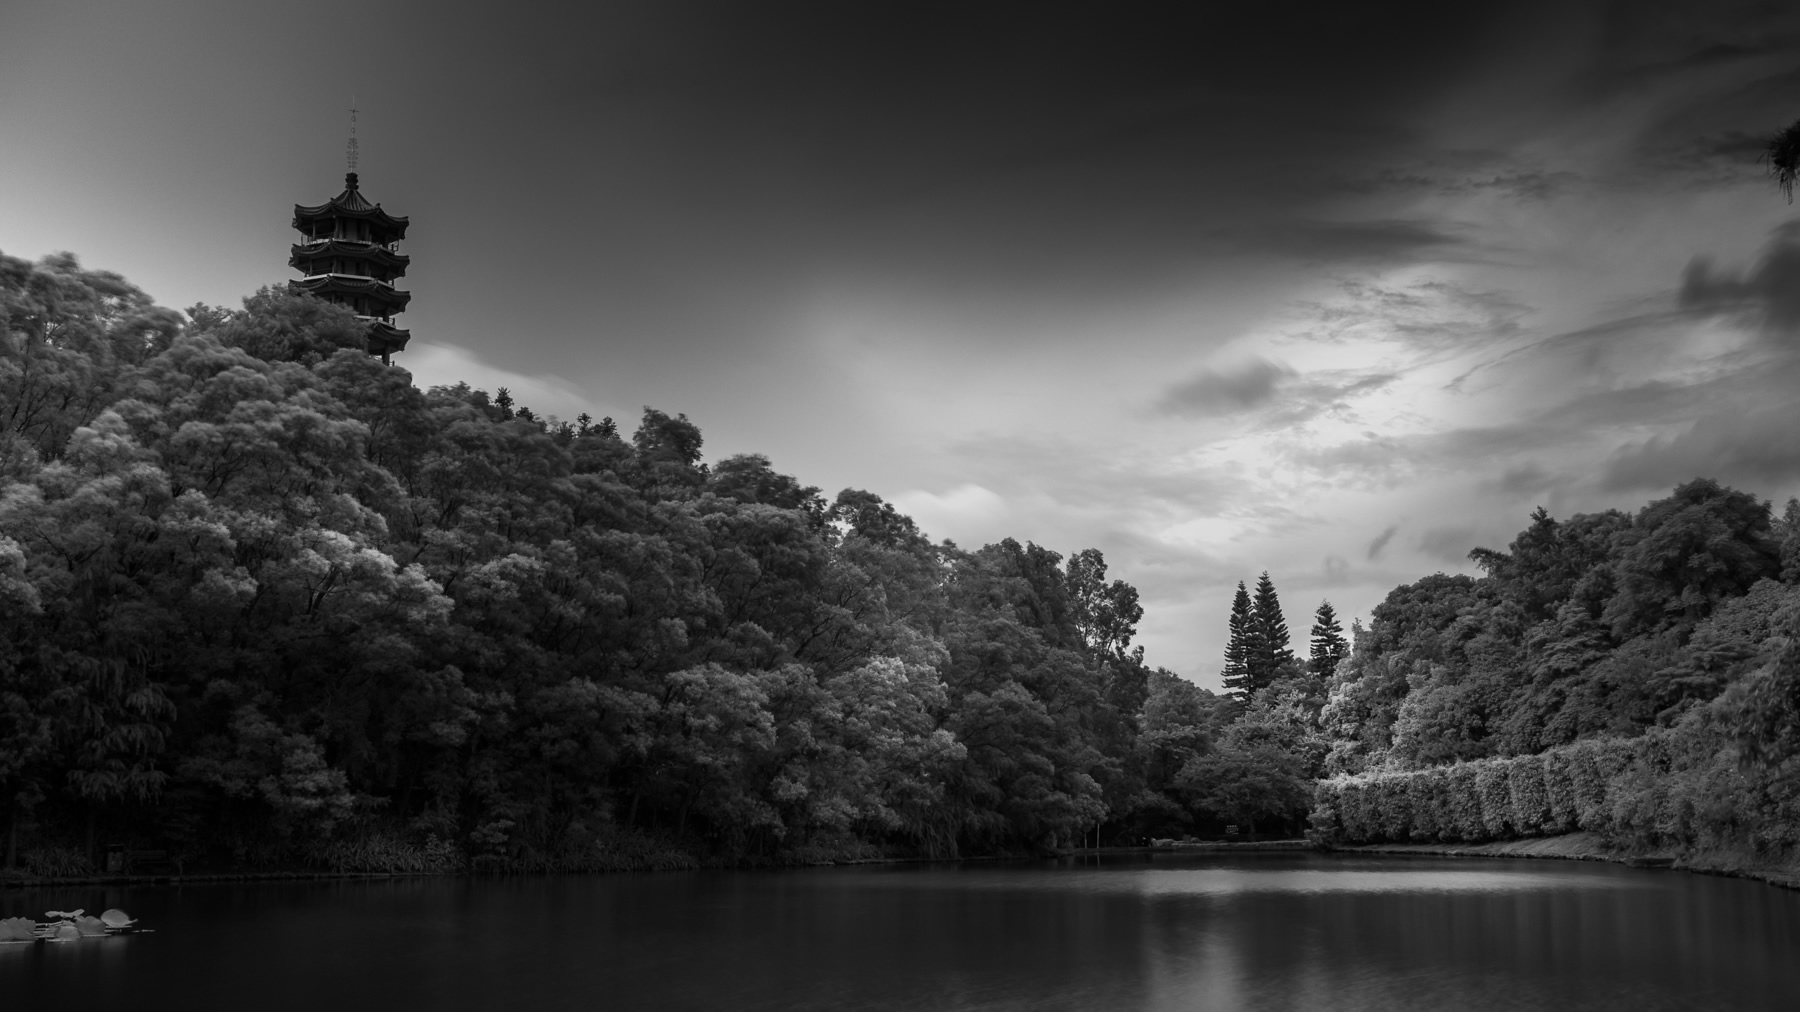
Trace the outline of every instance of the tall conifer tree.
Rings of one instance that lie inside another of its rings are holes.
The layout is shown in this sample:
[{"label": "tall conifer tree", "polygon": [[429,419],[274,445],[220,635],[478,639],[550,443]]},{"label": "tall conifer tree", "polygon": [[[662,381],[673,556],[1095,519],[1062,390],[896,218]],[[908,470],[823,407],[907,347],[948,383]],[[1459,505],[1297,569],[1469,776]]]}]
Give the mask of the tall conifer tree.
[{"label": "tall conifer tree", "polygon": [[1309,667],[1314,675],[1322,679],[1331,678],[1342,659],[1348,654],[1348,644],[1330,601],[1324,600],[1316,611],[1314,623],[1310,631],[1311,652]]},{"label": "tall conifer tree", "polygon": [[1248,658],[1249,638],[1254,624],[1251,601],[1244,583],[1239,581],[1229,620],[1229,636],[1223,672],[1223,684],[1226,690],[1242,699],[1248,699],[1253,688],[1249,676]]},{"label": "tall conifer tree", "polygon": [[1252,607],[1252,625],[1254,633],[1247,638],[1247,664],[1252,692],[1266,687],[1271,684],[1283,665],[1295,659],[1290,646],[1290,634],[1281,610],[1276,592],[1268,572],[1264,570],[1259,579]]}]

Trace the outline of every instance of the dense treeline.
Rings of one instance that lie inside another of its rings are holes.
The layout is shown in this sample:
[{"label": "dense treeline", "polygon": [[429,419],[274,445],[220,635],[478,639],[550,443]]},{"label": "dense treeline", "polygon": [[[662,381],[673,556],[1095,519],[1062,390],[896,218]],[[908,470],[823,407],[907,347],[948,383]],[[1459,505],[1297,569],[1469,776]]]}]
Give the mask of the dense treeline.
[{"label": "dense treeline", "polygon": [[629,437],[609,419],[563,422],[463,385],[420,392],[407,373],[364,354],[361,324],[340,308],[266,288],[235,309],[165,310],[123,280],[59,255],[35,264],[0,256],[0,804],[7,865],[62,872],[90,867],[101,843],[167,851],[191,867],[266,867],[304,861],[350,868],[578,869],[885,854],[1021,853],[1074,844],[1303,826],[1325,776],[1316,822],[1328,834],[1369,835],[1344,799],[1381,798],[1393,836],[1447,836],[1451,814],[1389,804],[1404,774],[1460,763],[1491,782],[1620,740],[1655,741],[1676,761],[1609,771],[1600,817],[1481,818],[1520,833],[1591,823],[1617,835],[1791,846],[1793,765],[1800,729],[1800,503],[1777,517],[1753,496],[1698,479],[1640,510],[1552,518],[1541,509],[1506,551],[1476,550],[1483,577],[1435,575],[1392,592],[1346,645],[1329,602],[1316,611],[1308,659],[1297,658],[1268,573],[1229,612],[1228,697],[1146,664],[1131,644],[1142,607],[1094,549],[1063,555],[1009,539],[974,551],[931,541],[879,495],[849,488],[830,499],[752,453],[707,463],[696,424],[648,407]]},{"label": "dense treeline", "polygon": [[8,865],[76,871],[107,843],[166,850],[191,868],[322,862],[347,867],[545,869],[792,859],[854,853],[990,854],[1179,833],[1262,816],[1298,826],[1320,757],[1313,712],[1276,692],[1247,708],[1145,664],[1131,642],[1142,608],[1094,549],[1068,556],[1008,540],[973,551],[931,542],[879,495],[849,489],[829,499],[753,454],[703,463],[701,430],[684,416],[648,409],[628,438],[610,420],[564,423],[467,386],[418,391],[407,373],[364,354],[361,325],[343,309],[268,288],[239,308],[161,309],[125,281],[59,254],[36,263],[0,257],[0,797]]},{"label": "dense treeline", "polygon": [[1631,515],[1614,510],[1556,521],[1541,508],[1505,552],[1475,549],[1483,577],[1435,575],[1396,589],[1376,608],[1330,688],[1320,725],[1332,742],[1324,767],[1341,778],[1320,784],[1314,822],[1325,837],[1352,840],[1470,840],[1580,829],[1599,831],[1620,845],[1748,849],[1767,856],[1787,855],[1800,839],[1800,748],[1800,503],[1790,500],[1781,516],[1751,495],[1698,478]]}]

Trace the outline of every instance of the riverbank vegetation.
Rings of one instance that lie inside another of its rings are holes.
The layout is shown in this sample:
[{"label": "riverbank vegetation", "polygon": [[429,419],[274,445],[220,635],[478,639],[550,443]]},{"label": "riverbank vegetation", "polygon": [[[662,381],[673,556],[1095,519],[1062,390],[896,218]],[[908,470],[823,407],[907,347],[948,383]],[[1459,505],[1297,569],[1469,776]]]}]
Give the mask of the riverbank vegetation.
[{"label": "riverbank vegetation", "polygon": [[1302,819],[1313,759],[1293,753],[1292,698],[1269,691],[1248,708],[1146,664],[1131,642],[1142,608],[1096,550],[1067,555],[1009,540],[975,549],[933,542],[877,494],[851,488],[829,497],[752,454],[705,462],[702,431],[684,416],[648,408],[629,434],[609,420],[543,418],[502,390],[414,389],[408,374],[364,354],[361,324],[341,309],[271,287],[233,308],[162,309],[124,280],[59,254],[37,263],[0,258],[0,802],[6,866],[67,874],[97,867],[110,846],[191,871],[307,866],[348,870],[570,870],[917,855],[993,854],[1219,830],[1227,820]]},{"label": "riverbank vegetation", "polygon": [[1483,578],[1433,576],[1390,593],[1347,661],[1321,717],[1332,744],[1312,817],[1317,835],[1327,842],[1481,841],[1589,830],[1617,847],[1643,851],[1739,853],[1764,862],[1790,859],[1800,843],[1800,789],[1795,746],[1800,706],[1800,504],[1790,500],[1781,516],[1749,494],[1696,478],[1631,515],[1614,510],[1556,521],[1541,509],[1507,551],[1475,550]]},{"label": "riverbank vegetation", "polygon": [[1535,517],[1505,551],[1477,549],[1482,577],[1434,575],[1397,589],[1346,637],[1328,601],[1317,608],[1302,661],[1268,573],[1215,618],[1230,628],[1223,696],[1146,663],[1132,642],[1142,607],[1095,549],[1061,553],[1010,539],[973,549],[931,540],[879,494],[850,488],[828,497],[754,453],[706,462],[702,430],[685,416],[647,408],[629,435],[610,419],[562,421],[466,385],[418,391],[407,373],[364,354],[361,324],[339,308],[267,288],[235,308],[162,309],[124,280],[60,254],[35,264],[0,256],[0,793],[6,867],[57,875],[95,871],[110,845],[190,870],[561,871],[1019,853],[1181,836],[1313,830],[1324,840],[1476,840],[1578,828],[1660,846],[1795,847],[1800,694],[1800,504],[1778,515],[1750,494],[1697,479],[1637,511]]}]

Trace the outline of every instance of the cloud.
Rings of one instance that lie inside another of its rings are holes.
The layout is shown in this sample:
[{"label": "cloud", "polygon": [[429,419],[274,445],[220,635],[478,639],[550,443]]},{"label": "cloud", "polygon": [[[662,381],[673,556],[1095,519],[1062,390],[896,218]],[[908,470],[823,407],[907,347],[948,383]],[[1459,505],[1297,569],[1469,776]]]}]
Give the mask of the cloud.
[{"label": "cloud", "polygon": [[1369,543],[1367,550],[1367,560],[1372,561],[1377,561],[1389,543],[1396,534],[1398,529],[1398,525],[1391,525]]},{"label": "cloud", "polygon": [[1486,191],[1499,193],[1520,201],[1547,201],[1566,194],[1586,181],[1580,174],[1565,170],[1517,167],[1509,164],[1505,156],[1495,152],[1471,152],[1466,158],[1440,157],[1440,161],[1449,164],[1413,165],[1402,168],[1386,167],[1366,179],[1351,182],[1353,188],[1369,192],[1400,191],[1422,192],[1444,197],[1462,196]]},{"label": "cloud", "polygon": [[1279,383],[1297,374],[1291,368],[1259,358],[1253,358],[1237,366],[1217,370],[1207,369],[1168,389],[1156,404],[1161,413],[1190,417],[1213,417],[1240,413],[1263,405],[1274,398]]},{"label": "cloud", "polygon": [[1511,495],[1520,495],[1544,491],[1558,484],[1561,479],[1536,463],[1526,462],[1509,468],[1494,482],[1494,486],[1498,491]]},{"label": "cloud", "polygon": [[1679,295],[1681,308],[1701,313],[1732,316],[1759,328],[1766,338],[1778,343],[1800,344],[1800,223],[1787,223],[1775,229],[1755,265],[1746,272],[1736,273],[1715,268],[1709,259],[1697,256],[1686,267]]},{"label": "cloud", "polygon": [[1277,399],[1278,409],[1268,421],[1267,427],[1284,427],[1298,424],[1323,414],[1331,414],[1347,418],[1350,401],[1359,396],[1374,393],[1388,387],[1401,377],[1398,372],[1381,372],[1339,380],[1343,373],[1321,373],[1308,374],[1305,381],[1288,385],[1280,393]]},{"label": "cloud", "polygon": [[1429,529],[1420,537],[1419,547],[1429,557],[1454,564],[1466,561],[1469,550],[1474,547],[1476,539],[1475,529],[1470,526],[1447,526]]},{"label": "cloud", "polygon": [[1800,477],[1800,442],[1792,434],[1800,430],[1800,405],[1790,403],[1754,412],[1722,412],[1701,419],[1686,431],[1669,437],[1653,438],[1621,447],[1607,463],[1600,482],[1607,490],[1641,490],[1664,491],[1694,477],[1710,477],[1764,496],[1789,487]]},{"label": "cloud", "polygon": [[1310,262],[1388,263],[1413,261],[1428,253],[1440,257],[1447,248],[1462,245],[1465,241],[1442,223],[1417,220],[1393,219],[1356,221],[1329,221],[1321,220],[1262,223],[1253,230],[1236,230],[1219,234],[1251,251]]},{"label": "cloud", "polygon": [[903,513],[913,518],[923,532],[933,539],[949,538],[965,545],[977,546],[1004,538],[1009,517],[1008,504],[1002,496],[980,485],[970,483],[958,486],[942,494],[921,490],[909,490],[892,497],[892,504]]},{"label": "cloud", "polygon": [[1323,582],[1325,586],[1343,586],[1350,583],[1351,568],[1347,561],[1338,555],[1327,555],[1322,562],[1323,575]]},{"label": "cloud", "polygon": [[[584,411],[597,416],[605,414],[604,406],[596,406],[589,395],[576,385],[555,375],[531,375],[490,365],[470,350],[453,344],[414,341],[398,362],[412,374],[415,385],[422,390],[464,382],[475,388],[493,392],[502,387],[507,388],[515,404],[530,408],[540,416],[555,415],[564,419],[573,419]],[[620,418],[621,427],[629,431],[635,425],[635,417]]]}]

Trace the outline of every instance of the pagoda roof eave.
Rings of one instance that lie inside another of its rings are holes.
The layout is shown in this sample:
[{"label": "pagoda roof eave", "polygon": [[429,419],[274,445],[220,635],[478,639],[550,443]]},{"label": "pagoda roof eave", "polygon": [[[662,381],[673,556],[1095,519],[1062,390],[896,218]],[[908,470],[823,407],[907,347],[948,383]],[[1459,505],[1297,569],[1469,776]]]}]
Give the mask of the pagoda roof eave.
[{"label": "pagoda roof eave", "polygon": [[402,311],[410,301],[412,294],[371,278],[362,278],[338,274],[331,274],[300,279],[289,282],[291,289],[319,295],[332,294],[355,294],[371,296],[384,304],[394,307],[389,314]]},{"label": "pagoda roof eave", "polygon": [[404,350],[410,338],[410,331],[398,328],[388,324],[377,321],[369,324],[368,339],[368,349],[371,353],[384,356]]},{"label": "pagoda roof eave", "polygon": [[381,209],[380,204],[361,207],[344,206],[335,199],[325,204],[309,206],[295,204],[291,227],[300,228],[302,222],[338,217],[375,221],[403,234],[410,221],[406,216],[394,216]]},{"label": "pagoda roof eave", "polygon": [[332,239],[317,243],[300,243],[291,246],[290,266],[296,266],[295,262],[304,256],[308,258],[333,254],[354,256],[359,259],[372,260],[402,271],[410,264],[410,256],[392,252],[380,244]]}]

